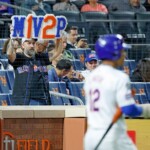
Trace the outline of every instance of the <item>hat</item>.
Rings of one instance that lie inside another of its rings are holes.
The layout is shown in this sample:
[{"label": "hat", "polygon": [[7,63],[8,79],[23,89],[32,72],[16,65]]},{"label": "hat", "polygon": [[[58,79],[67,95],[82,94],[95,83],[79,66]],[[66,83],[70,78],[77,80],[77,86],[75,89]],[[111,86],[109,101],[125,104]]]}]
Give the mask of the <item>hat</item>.
[{"label": "hat", "polygon": [[26,38],[22,38],[22,44],[27,41],[29,41],[33,39]]},{"label": "hat", "polygon": [[90,53],[90,55],[89,53],[85,59],[85,62],[89,62],[93,60],[99,61],[98,60],[98,58],[96,54],[94,53]]}]

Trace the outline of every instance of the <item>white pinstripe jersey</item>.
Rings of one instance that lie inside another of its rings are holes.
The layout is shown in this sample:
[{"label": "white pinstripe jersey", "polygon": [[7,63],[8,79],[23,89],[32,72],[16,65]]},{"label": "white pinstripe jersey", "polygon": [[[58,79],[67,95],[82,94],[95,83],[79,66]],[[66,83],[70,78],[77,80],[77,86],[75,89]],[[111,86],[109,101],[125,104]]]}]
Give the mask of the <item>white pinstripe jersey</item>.
[{"label": "white pinstripe jersey", "polygon": [[[118,106],[121,107],[129,105],[136,103],[135,102],[131,94],[130,84],[130,80],[128,76],[124,73],[108,65],[104,65],[102,64],[95,69],[86,80],[85,83],[84,87],[86,99],[87,115],[88,121],[88,125],[92,128],[107,128],[109,124],[110,124]],[[124,117],[121,117],[115,125],[115,127],[123,129],[126,129],[126,126],[124,122]]]}]

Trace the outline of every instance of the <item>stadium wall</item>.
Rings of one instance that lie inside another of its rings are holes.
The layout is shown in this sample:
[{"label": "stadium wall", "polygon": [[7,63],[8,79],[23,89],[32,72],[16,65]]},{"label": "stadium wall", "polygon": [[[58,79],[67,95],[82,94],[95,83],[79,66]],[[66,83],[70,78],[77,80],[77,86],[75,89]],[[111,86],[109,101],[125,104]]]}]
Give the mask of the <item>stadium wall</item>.
[{"label": "stadium wall", "polygon": [[[41,106],[37,107],[33,106],[9,106],[3,107],[1,105],[0,110],[0,149],[3,150],[83,150],[83,138],[87,127],[86,120],[86,112],[84,106]],[[150,135],[149,127],[150,125],[150,120],[146,119],[126,119],[127,124],[128,128],[128,132],[132,139],[136,144],[139,150],[149,150],[150,144],[149,145]]]}]

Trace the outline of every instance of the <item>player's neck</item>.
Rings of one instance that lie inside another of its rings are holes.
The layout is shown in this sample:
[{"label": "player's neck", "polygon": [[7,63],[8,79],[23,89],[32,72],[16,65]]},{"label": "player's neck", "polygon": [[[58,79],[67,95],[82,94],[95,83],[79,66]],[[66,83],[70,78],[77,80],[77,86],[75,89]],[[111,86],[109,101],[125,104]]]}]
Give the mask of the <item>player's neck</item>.
[{"label": "player's neck", "polygon": [[111,66],[115,68],[116,68],[116,66],[114,62],[113,61],[105,60],[102,62],[102,64]]}]

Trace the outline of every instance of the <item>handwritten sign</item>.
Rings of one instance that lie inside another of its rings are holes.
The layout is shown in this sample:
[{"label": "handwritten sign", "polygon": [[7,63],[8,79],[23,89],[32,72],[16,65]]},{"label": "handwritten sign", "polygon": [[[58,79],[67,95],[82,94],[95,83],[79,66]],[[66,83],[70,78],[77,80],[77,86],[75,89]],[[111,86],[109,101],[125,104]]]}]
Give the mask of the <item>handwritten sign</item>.
[{"label": "handwritten sign", "polygon": [[11,17],[13,29],[11,32],[10,37],[13,38],[23,38],[23,37],[27,38],[50,39],[59,38],[61,35],[61,31],[65,30],[65,29],[67,25],[67,20],[65,16],[55,16],[52,14],[48,14],[44,16],[35,16],[31,14],[27,15],[29,16],[23,16],[15,15]]}]

